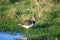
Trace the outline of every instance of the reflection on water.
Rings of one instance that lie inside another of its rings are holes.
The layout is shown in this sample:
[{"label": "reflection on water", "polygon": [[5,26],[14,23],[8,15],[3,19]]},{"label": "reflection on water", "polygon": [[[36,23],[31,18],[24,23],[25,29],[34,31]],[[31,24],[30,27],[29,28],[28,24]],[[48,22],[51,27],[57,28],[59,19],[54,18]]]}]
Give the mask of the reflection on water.
[{"label": "reflection on water", "polygon": [[0,40],[14,40],[19,39],[24,36],[23,35],[21,32],[21,34],[19,33],[12,33],[12,34],[9,32],[0,32]]}]

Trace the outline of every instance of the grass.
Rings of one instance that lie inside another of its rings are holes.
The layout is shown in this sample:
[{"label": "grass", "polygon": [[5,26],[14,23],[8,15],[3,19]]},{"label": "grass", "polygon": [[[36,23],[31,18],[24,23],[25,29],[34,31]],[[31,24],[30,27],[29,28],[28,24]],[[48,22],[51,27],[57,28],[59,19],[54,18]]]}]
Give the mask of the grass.
[{"label": "grass", "polygon": [[[47,2],[47,1],[44,2],[49,3],[51,5],[45,4],[43,3],[43,1],[41,1],[41,3],[40,3],[41,5],[40,6],[38,5],[36,3],[39,3],[35,1],[32,1],[32,0],[30,1],[29,0],[22,0],[20,1],[20,0],[7,0],[5,1],[5,0],[2,0],[0,1],[0,31],[10,31],[10,32],[19,32],[20,33],[20,32],[26,34],[27,37],[28,37],[29,40],[59,40],[60,39],[60,32],[59,31],[60,31],[60,7],[59,7],[59,4],[57,4],[52,6],[53,3],[52,2],[51,3],[49,1]],[[17,22],[23,21],[21,20],[30,19],[33,17],[34,14],[36,17],[37,21],[36,21],[35,25],[28,30],[28,33],[25,28],[22,27],[18,25],[17,25]],[[41,7],[39,10],[38,7]],[[43,9],[42,6],[44,6]],[[47,9],[46,11],[45,9]],[[43,10],[41,11],[41,10]],[[41,15],[43,15],[41,16]],[[40,2],[40,1],[39,1]],[[35,2],[36,2],[36,3]],[[56,6],[57,5],[57,6]],[[52,7],[51,6],[52,6]],[[53,7],[53,8],[52,8]],[[16,15],[17,15],[17,16]],[[17,17],[18,16],[18,17]]]}]

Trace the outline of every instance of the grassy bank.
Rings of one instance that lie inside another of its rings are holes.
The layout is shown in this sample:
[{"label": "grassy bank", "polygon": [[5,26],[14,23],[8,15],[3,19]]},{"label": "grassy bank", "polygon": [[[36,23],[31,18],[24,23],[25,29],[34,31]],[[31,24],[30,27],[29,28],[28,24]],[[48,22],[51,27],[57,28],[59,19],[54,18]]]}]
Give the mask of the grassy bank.
[{"label": "grassy bank", "polygon": [[[60,38],[60,31],[59,33],[60,29],[60,3],[55,1],[52,1],[48,0],[50,1],[44,0],[41,1],[41,0],[36,1],[38,0],[0,0],[0,31],[4,31],[17,32],[21,32],[25,34],[26,34],[27,37],[31,40],[59,40]],[[37,20],[34,26],[29,29],[27,33],[26,29],[18,25],[17,26],[17,22],[20,22],[27,19],[31,19],[33,16],[34,15],[35,15]]]}]

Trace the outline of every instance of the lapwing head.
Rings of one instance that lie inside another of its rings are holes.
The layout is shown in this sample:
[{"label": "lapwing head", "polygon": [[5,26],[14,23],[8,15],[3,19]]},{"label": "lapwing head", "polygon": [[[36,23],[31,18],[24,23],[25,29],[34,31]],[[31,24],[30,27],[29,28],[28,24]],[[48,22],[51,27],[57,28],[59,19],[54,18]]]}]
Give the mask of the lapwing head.
[{"label": "lapwing head", "polygon": [[33,21],[33,24],[35,24],[36,20],[36,16],[34,15],[31,20]]},{"label": "lapwing head", "polygon": [[36,21],[36,17],[35,14],[32,18],[33,21]]}]

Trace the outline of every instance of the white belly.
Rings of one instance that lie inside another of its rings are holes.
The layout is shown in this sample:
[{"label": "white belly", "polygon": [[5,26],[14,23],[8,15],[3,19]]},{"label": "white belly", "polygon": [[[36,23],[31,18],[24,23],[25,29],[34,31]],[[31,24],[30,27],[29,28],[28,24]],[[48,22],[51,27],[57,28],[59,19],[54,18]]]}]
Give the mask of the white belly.
[{"label": "white belly", "polygon": [[27,29],[33,26],[33,22],[32,24],[28,26],[29,25],[22,25],[22,27],[25,27]]}]

